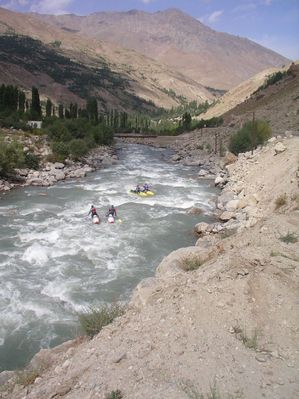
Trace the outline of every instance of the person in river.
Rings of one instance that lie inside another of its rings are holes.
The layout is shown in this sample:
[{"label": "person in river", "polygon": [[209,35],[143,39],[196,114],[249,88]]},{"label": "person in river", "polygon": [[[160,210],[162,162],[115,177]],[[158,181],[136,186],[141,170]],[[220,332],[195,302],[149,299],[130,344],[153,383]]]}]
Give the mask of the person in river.
[{"label": "person in river", "polygon": [[139,193],[141,192],[141,189],[139,184],[138,183],[136,187],[134,191],[133,189],[134,192]]},{"label": "person in river", "polygon": [[107,214],[107,217],[110,215],[114,217],[117,217],[117,213],[115,208],[112,204],[110,208],[109,209],[109,210]]},{"label": "person in river", "polygon": [[145,183],[143,186],[143,192],[147,192],[151,190],[150,189],[149,184]]},{"label": "person in river", "polygon": [[100,220],[98,213],[97,215],[97,211],[95,207],[93,206],[95,205],[91,205],[90,212],[89,210],[88,217],[90,214],[92,219],[94,215],[95,216],[97,216]]}]

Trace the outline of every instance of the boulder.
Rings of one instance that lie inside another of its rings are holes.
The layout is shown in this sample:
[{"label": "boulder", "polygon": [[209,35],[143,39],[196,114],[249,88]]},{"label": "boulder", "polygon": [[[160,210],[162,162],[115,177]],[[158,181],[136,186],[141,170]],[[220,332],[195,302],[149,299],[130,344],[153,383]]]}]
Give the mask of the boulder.
[{"label": "boulder", "polygon": [[234,163],[238,160],[238,157],[234,154],[228,151],[229,152],[226,152],[223,162],[224,166]]},{"label": "boulder", "polygon": [[233,218],[234,218],[235,214],[234,212],[233,212],[226,211],[222,213],[219,218],[221,219],[219,220],[226,221],[227,221]]},{"label": "boulder", "polygon": [[55,162],[54,165],[53,165],[55,169],[63,169],[65,165],[64,164],[59,162]]},{"label": "boulder", "polygon": [[275,145],[274,149],[275,153],[275,155],[276,155],[285,151],[286,149],[286,148],[283,143],[279,142]]},{"label": "boulder", "polygon": [[195,207],[191,207],[187,212],[188,214],[197,215],[201,214],[203,213],[202,209]]},{"label": "boulder", "polygon": [[13,371],[4,371],[0,373],[0,386],[6,384],[9,380],[15,376],[15,372]]},{"label": "boulder", "polygon": [[225,206],[226,211],[233,212],[235,212],[239,207],[239,200],[232,200],[228,202],[227,203]]},{"label": "boulder", "polygon": [[215,186],[216,186],[224,184],[225,180],[224,178],[218,175],[219,176],[216,176],[215,180],[214,184],[215,182]]},{"label": "boulder", "polygon": [[54,176],[57,181],[62,180],[64,180],[66,176],[64,172],[60,170],[55,170],[57,169],[53,170],[52,170],[51,174]]},{"label": "boulder", "polygon": [[199,234],[202,234],[206,232],[209,226],[209,224],[204,222],[199,222],[201,223],[196,224],[194,228],[194,231]]},{"label": "boulder", "polygon": [[208,173],[208,171],[204,169],[200,169],[199,173],[198,171],[198,176],[201,177],[203,177],[207,175]]}]

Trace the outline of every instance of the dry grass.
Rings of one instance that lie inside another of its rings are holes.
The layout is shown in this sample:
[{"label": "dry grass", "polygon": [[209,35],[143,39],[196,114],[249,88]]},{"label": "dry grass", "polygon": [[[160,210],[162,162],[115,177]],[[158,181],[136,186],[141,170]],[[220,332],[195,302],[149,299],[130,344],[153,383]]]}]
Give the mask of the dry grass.
[{"label": "dry grass", "polygon": [[284,194],[280,195],[280,196],[276,198],[275,203],[275,208],[276,210],[287,204],[287,198],[286,194]]},{"label": "dry grass", "polygon": [[244,344],[244,346],[250,349],[252,349],[256,351],[258,348],[258,338],[259,334],[257,329],[254,330],[252,335],[250,337],[247,333],[246,330],[237,325],[233,327],[234,333],[239,340]]},{"label": "dry grass", "polygon": [[79,314],[79,320],[81,327],[85,334],[90,337],[94,336],[100,332],[104,326],[108,325],[113,322],[114,319],[124,314],[125,312],[126,306],[120,303],[115,303],[110,305],[104,305],[98,308],[92,307],[88,308],[84,313]]},{"label": "dry grass", "polygon": [[36,370],[34,369],[32,370],[25,370],[17,372],[16,380],[15,383],[23,386],[26,387],[34,383],[37,377],[39,377],[40,373]]},{"label": "dry grass", "polygon": [[203,263],[200,258],[199,258],[195,256],[189,258],[187,257],[183,258],[180,264],[181,269],[187,272],[197,270]]}]

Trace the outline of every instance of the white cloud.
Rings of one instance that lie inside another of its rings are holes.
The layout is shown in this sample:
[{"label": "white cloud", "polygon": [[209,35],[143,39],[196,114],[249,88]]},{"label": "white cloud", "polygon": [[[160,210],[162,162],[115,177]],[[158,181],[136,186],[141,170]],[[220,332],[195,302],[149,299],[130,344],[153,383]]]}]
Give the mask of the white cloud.
[{"label": "white cloud", "polygon": [[36,12],[42,14],[65,14],[69,12],[68,8],[70,4],[71,4],[73,0],[42,0],[38,1],[34,1],[30,8],[30,11]]},{"label": "white cloud", "polygon": [[212,24],[217,22],[220,18],[224,12],[223,10],[217,10],[210,14],[207,14],[203,16],[198,18],[199,21],[205,23],[210,23]]},{"label": "white cloud", "polygon": [[147,4],[151,3],[152,2],[156,0],[141,0],[142,3]]}]

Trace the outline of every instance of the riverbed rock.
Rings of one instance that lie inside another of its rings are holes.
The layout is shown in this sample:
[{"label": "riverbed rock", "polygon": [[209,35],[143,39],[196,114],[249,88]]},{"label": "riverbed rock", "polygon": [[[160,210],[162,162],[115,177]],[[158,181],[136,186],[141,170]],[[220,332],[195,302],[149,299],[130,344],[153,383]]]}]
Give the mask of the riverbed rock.
[{"label": "riverbed rock", "polygon": [[274,149],[275,153],[275,155],[276,155],[285,151],[286,149],[285,145],[283,143],[279,142],[275,145]]},{"label": "riverbed rock", "polygon": [[204,222],[199,222],[201,223],[196,224],[194,228],[194,231],[199,234],[204,234],[207,230],[209,226],[209,224]]},{"label": "riverbed rock", "polygon": [[204,177],[208,175],[208,171],[204,169],[200,169],[198,173],[199,178],[200,177]]},{"label": "riverbed rock", "polygon": [[65,165],[64,164],[59,162],[55,162],[53,165],[55,169],[63,169]]},{"label": "riverbed rock", "polygon": [[192,207],[186,212],[189,214],[195,215],[199,215],[203,213],[203,210],[197,207]]},{"label": "riverbed rock", "polygon": [[221,219],[219,220],[226,221],[227,221],[231,219],[235,216],[235,213],[233,212],[226,211],[222,213],[219,218]]},{"label": "riverbed rock", "polygon": [[228,202],[227,202],[225,206],[225,209],[230,212],[235,212],[239,207],[239,200],[232,200]]}]

